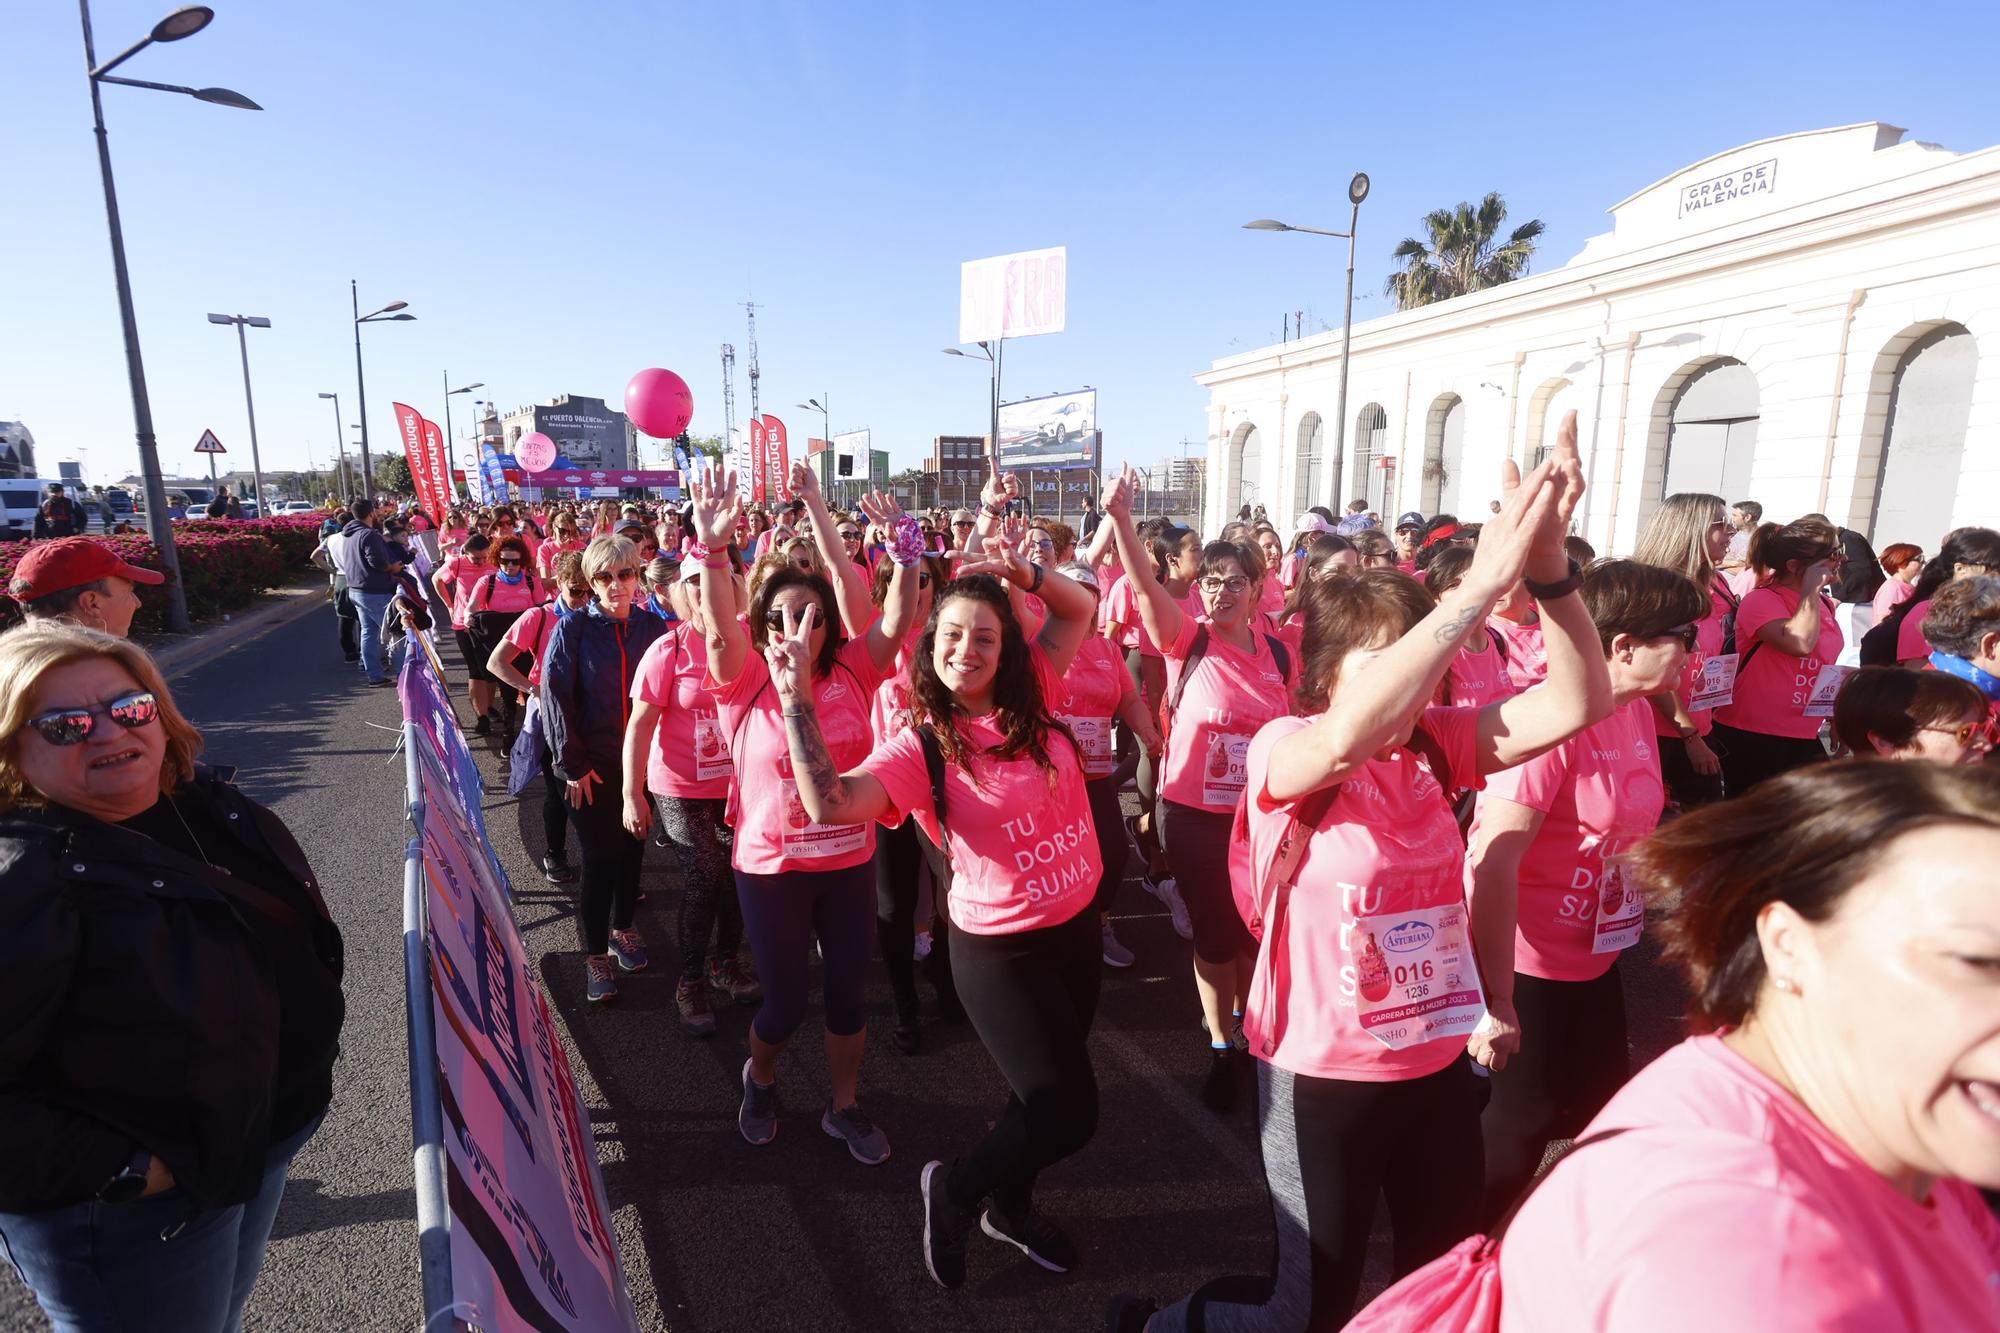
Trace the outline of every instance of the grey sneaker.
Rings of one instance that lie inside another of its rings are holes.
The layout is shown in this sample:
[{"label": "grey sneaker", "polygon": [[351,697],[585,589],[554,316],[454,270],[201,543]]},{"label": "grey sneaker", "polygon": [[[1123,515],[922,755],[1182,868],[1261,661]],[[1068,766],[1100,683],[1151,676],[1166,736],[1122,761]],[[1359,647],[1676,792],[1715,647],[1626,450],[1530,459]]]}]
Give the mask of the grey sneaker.
[{"label": "grey sneaker", "polygon": [[706,987],[702,982],[683,979],[677,983],[676,1003],[680,1024],[686,1032],[695,1037],[712,1037],[717,1029],[717,1023],[710,1007]]},{"label": "grey sneaker", "polygon": [[1142,876],[1142,887],[1168,908],[1173,929],[1182,939],[1191,940],[1193,936],[1192,923],[1184,900],[1173,877],[1166,876],[1156,880],[1148,876]]},{"label": "grey sneaker", "polygon": [[586,999],[591,1002],[607,1002],[617,997],[618,987],[613,973],[611,959],[607,956],[592,955],[586,958]]},{"label": "grey sneaker", "polygon": [[961,1287],[965,1280],[965,1243],[974,1220],[971,1215],[953,1205],[946,1194],[945,1185],[948,1170],[941,1161],[933,1160],[923,1168],[920,1186],[924,1206],[923,1255],[926,1269],[939,1284],[948,1288]]},{"label": "grey sneaker", "polygon": [[738,1116],[739,1130],[746,1141],[755,1146],[766,1145],[773,1140],[777,1131],[777,1101],[775,1084],[759,1084],[753,1079],[750,1061],[746,1059],[742,1074],[744,1093]]},{"label": "grey sneaker", "polygon": [[1121,969],[1131,967],[1136,961],[1135,955],[1116,938],[1110,919],[1106,918],[1101,925],[1102,942],[1101,951],[1102,962],[1108,966]]},{"label": "grey sneaker", "polygon": [[635,930],[611,930],[609,937],[609,949],[611,955],[622,969],[628,972],[637,972],[646,969],[649,964],[649,959],[642,936]]},{"label": "grey sneaker", "polygon": [[707,962],[706,983],[721,998],[739,1006],[755,1005],[761,1002],[763,993],[756,977],[744,969],[737,958],[711,959]]},{"label": "grey sneaker", "polygon": [[885,1135],[856,1103],[838,1110],[830,1107],[823,1113],[821,1127],[827,1135],[844,1141],[852,1157],[864,1165],[879,1165],[891,1156],[890,1145]]}]

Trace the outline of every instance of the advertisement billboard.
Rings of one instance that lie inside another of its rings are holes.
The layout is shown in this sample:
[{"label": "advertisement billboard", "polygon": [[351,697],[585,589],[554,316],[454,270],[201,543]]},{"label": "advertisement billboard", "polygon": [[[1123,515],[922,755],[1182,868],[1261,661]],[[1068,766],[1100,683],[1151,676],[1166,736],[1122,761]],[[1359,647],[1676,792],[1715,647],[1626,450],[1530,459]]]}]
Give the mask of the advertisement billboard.
[{"label": "advertisement billboard", "polygon": [[1096,390],[1084,390],[1002,404],[999,411],[999,450],[1001,466],[1007,470],[1095,468],[1099,444]]},{"label": "advertisement billboard", "polygon": [[834,435],[832,443],[836,457],[835,475],[840,478],[865,477],[872,444],[872,432],[868,428]]},{"label": "advertisement billboard", "polygon": [[572,396],[555,405],[533,407],[533,429],[546,435],[556,443],[558,450],[557,466],[565,468],[620,468],[628,465],[623,415],[605,407],[603,401]]},{"label": "advertisement billboard", "polygon": [[961,265],[961,309],[959,342],[963,344],[1062,332],[1066,324],[1066,246],[973,260]]}]

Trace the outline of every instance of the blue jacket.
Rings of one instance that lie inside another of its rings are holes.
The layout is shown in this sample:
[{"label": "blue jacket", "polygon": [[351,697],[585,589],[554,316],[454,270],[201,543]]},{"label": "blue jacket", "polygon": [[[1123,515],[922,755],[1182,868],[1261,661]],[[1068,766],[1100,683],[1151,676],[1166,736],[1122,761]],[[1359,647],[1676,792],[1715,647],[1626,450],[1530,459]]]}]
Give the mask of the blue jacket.
[{"label": "blue jacket", "polygon": [[550,634],[542,668],[540,694],[546,741],[556,775],[566,781],[575,781],[593,770],[611,786],[610,799],[619,799],[623,735],[631,710],[630,690],[639,662],[649,646],[668,632],[668,626],[655,615],[633,612],[622,622],[607,617],[595,600],[585,608],[562,618]]},{"label": "blue jacket", "polygon": [[386,595],[397,590],[396,574],[388,567],[398,559],[386,540],[377,529],[356,520],[349,522],[342,532],[344,540],[339,550],[337,561],[351,591]]}]

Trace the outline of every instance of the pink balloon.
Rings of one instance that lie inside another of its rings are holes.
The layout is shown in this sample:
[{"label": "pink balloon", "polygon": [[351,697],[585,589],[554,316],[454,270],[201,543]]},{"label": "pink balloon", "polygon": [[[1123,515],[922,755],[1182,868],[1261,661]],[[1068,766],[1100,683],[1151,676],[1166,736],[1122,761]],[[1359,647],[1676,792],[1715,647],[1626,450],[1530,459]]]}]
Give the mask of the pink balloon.
[{"label": "pink balloon", "polygon": [[517,443],[515,453],[517,463],[525,471],[532,473],[543,472],[554,465],[558,457],[558,447],[550,437],[539,432],[525,434]]},{"label": "pink balloon", "polygon": [[626,413],[640,431],[657,438],[672,438],[685,430],[692,416],[693,404],[691,391],[685,381],[671,370],[650,367],[635,374],[628,383],[625,395]]}]

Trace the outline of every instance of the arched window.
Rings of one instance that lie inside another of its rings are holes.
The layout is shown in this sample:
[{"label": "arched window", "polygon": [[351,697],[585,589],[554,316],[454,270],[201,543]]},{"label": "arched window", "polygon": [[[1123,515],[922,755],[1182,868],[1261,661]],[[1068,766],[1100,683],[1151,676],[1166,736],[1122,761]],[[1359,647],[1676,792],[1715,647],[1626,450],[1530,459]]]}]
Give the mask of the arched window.
[{"label": "arched window", "polygon": [[1718,359],[1692,373],[1681,386],[1671,408],[1662,473],[1662,496],[1691,491],[1719,494],[1730,500],[1753,497],[1749,493],[1760,414],[1758,382],[1749,367],[1732,359]]},{"label": "arched window", "polygon": [[1294,515],[1301,515],[1315,504],[1321,503],[1325,455],[1325,433],[1323,421],[1318,413],[1308,413],[1299,424],[1295,471],[1296,479]]},{"label": "arched window", "polygon": [[1260,504],[1261,442],[1260,433],[1254,424],[1245,423],[1238,427],[1232,438],[1230,452],[1230,480],[1234,487],[1235,500],[1226,518],[1233,518],[1239,507]]},{"label": "arched window", "polygon": [[1428,417],[1420,505],[1425,513],[1456,512],[1461,490],[1459,475],[1463,459],[1463,434],[1465,411],[1463,400],[1457,394],[1444,394],[1431,405]]},{"label": "arched window", "polygon": [[1869,529],[1877,546],[1908,540],[1933,552],[1938,540],[1953,524],[1977,362],[1975,340],[1963,326],[1946,323],[1917,338],[1898,360],[1889,399],[1887,427],[1868,519]]},{"label": "arched window", "polygon": [[1344,512],[1346,503],[1353,499],[1366,499],[1371,506],[1379,509],[1383,506],[1377,494],[1381,489],[1374,461],[1387,452],[1387,417],[1383,406],[1370,403],[1361,408],[1355,419],[1351,470],[1346,488],[1354,493],[1337,496],[1337,512]]}]

